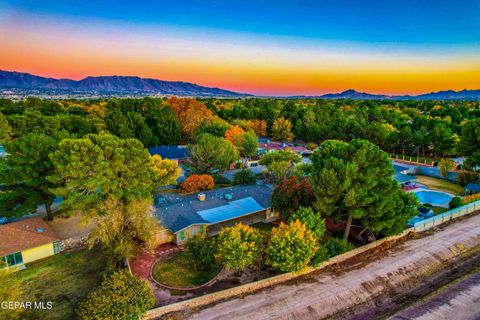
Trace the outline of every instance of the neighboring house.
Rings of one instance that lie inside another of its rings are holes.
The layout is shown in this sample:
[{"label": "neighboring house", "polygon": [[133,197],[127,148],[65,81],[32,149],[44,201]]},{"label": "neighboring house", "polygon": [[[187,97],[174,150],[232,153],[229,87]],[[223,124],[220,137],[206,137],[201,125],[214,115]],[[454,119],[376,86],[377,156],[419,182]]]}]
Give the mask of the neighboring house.
[{"label": "neighboring house", "polygon": [[158,155],[162,157],[162,159],[167,159],[174,160],[178,163],[179,163],[183,162],[189,158],[186,146],[178,145],[180,146],[158,146],[150,148],[149,147],[149,152],[152,156],[154,155]]},{"label": "neighboring house", "polygon": [[211,190],[192,195],[183,195],[168,193],[162,194],[156,201],[155,216],[159,219],[161,224],[170,231],[173,236],[174,241],[178,244],[182,244],[191,237],[200,232],[207,231],[210,235],[215,235],[224,227],[232,226],[239,222],[249,225],[260,222],[268,222],[278,219],[278,215],[272,211],[270,206],[273,190],[271,186],[267,185],[249,185],[247,186],[237,186],[228,188]]},{"label": "neighboring house", "polygon": [[465,195],[470,195],[478,193],[480,193],[480,184],[474,183],[469,183],[464,187]]},{"label": "neighboring house", "polygon": [[261,138],[259,141],[258,153],[261,155],[264,154],[274,152],[281,150],[290,150],[302,156],[308,156],[310,155],[314,152],[302,146],[297,146],[290,143],[279,142],[271,141],[267,139]]},{"label": "neighboring house", "polygon": [[22,267],[27,263],[51,256],[59,252],[59,248],[56,243],[60,239],[43,219],[39,217],[34,217],[15,222],[9,223],[4,225],[0,225],[0,267]]}]

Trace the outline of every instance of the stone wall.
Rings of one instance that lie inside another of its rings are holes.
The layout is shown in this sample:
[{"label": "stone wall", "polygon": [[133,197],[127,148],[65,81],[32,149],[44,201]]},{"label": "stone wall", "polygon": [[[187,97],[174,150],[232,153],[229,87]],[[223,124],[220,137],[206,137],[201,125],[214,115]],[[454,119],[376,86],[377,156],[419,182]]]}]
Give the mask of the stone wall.
[{"label": "stone wall", "polygon": [[60,248],[60,252],[64,251],[77,249],[82,248],[86,246],[86,242],[88,238],[89,234],[79,236],[61,240],[57,242]]}]

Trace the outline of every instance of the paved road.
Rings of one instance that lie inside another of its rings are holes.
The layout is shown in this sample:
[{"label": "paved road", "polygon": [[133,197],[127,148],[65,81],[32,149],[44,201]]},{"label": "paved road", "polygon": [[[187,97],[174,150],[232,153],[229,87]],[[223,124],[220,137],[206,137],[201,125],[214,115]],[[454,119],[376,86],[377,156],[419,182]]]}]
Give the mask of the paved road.
[{"label": "paved road", "polygon": [[268,290],[263,290],[254,294],[220,303],[190,315],[190,319],[206,320],[211,319],[322,319],[333,315],[338,312],[350,309],[353,305],[370,302],[373,295],[383,293],[419,275],[430,271],[432,267],[446,261],[455,261],[457,256],[460,252],[480,245],[480,214],[450,225],[442,230],[423,238],[408,241],[390,252],[372,262],[362,262],[345,270],[326,272],[305,276],[301,280],[292,284],[278,285]]},{"label": "paved road", "polygon": [[437,320],[441,319],[450,320],[450,319],[461,320],[480,319],[480,273],[477,271],[464,278],[459,281],[445,287],[415,304],[393,315],[390,319],[395,320]]}]

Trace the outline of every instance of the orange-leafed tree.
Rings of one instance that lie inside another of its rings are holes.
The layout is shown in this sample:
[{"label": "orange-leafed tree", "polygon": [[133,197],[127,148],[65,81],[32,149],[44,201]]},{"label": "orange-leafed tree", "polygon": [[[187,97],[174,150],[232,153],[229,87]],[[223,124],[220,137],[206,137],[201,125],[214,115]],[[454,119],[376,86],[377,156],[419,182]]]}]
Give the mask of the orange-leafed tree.
[{"label": "orange-leafed tree", "polygon": [[200,102],[195,99],[189,98],[183,98],[171,97],[166,101],[173,109],[177,115],[181,125],[182,133],[185,139],[189,140],[193,138],[197,130],[202,122],[215,118],[213,112],[207,108],[204,104]]},{"label": "orange-leafed tree", "polygon": [[199,175],[193,174],[186,178],[186,180],[181,184],[181,188],[182,192],[187,193],[194,193],[199,191],[208,190],[212,189],[215,185],[213,177],[207,174]]},{"label": "orange-leafed tree", "polygon": [[227,129],[225,133],[225,139],[229,141],[235,145],[238,146],[238,144],[241,144],[242,137],[245,133],[245,131],[240,127],[236,125],[234,125]]},{"label": "orange-leafed tree", "polygon": [[259,136],[266,136],[267,134],[267,124],[265,120],[254,119],[250,120],[244,119],[237,119],[232,123],[240,127],[245,131],[248,131],[252,130]]}]

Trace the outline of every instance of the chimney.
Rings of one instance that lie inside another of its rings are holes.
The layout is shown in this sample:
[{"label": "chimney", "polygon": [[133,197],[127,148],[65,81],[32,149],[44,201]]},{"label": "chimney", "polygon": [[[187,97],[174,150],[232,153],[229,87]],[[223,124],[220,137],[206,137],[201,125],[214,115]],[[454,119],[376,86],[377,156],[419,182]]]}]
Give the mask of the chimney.
[{"label": "chimney", "polygon": [[205,193],[199,193],[197,196],[198,200],[201,201],[205,201],[206,197]]}]

